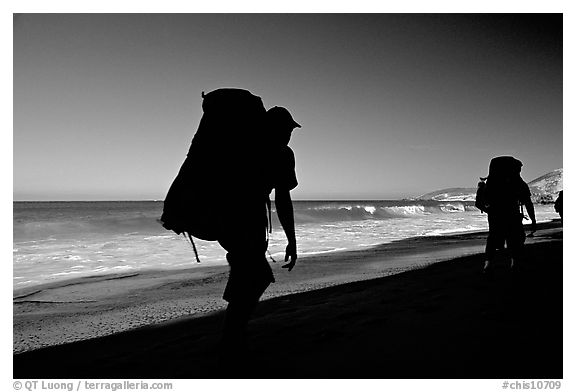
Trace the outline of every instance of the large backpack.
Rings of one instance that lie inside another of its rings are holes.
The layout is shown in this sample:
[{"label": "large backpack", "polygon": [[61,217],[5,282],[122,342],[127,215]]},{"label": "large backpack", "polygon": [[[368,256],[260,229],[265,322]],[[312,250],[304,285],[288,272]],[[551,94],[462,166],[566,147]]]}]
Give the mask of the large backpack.
[{"label": "large backpack", "polygon": [[254,95],[247,90],[226,88],[213,91],[207,94],[202,93],[203,101],[203,114],[197,131],[193,138],[188,154],[166,196],[161,221],[164,227],[178,234],[185,233],[192,240],[191,236],[208,241],[218,240],[225,225],[223,210],[232,197],[231,193],[240,189],[254,187],[260,180],[263,153],[264,125],[266,111],[260,97]]},{"label": "large backpack", "polygon": [[486,199],[486,182],[487,178],[481,177],[479,183],[478,181],[475,199],[475,206],[482,212],[487,213],[488,205],[488,203]]},{"label": "large backpack", "polygon": [[510,156],[502,156],[491,159],[488,177],[481,177],[477,188],[475,206],[483,212],[491,212],[511,215],[521,212],[522,190],[524,182],[520,176],[522,162]]}]

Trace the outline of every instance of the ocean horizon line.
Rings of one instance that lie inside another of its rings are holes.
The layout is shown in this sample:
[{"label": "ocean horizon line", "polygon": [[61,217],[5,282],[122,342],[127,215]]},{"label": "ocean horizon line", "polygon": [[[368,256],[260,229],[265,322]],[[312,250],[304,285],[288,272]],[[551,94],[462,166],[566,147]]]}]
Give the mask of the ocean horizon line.
[{"label": "ocean horizon line", "polygon": [[[13,203],[69,203],[76,202],[80,203],[113,202],[163,202],[163,199],[113,199],[91,200],[87,199],[85,200],[13,200]],[[404,197],[400,198],[361,198],[323,199],[292,199],[293,202],[345,202],[366,201],[370,202],[372,201],[376,202],[389,201],[414,201],[423,200],[416,197]]]}]

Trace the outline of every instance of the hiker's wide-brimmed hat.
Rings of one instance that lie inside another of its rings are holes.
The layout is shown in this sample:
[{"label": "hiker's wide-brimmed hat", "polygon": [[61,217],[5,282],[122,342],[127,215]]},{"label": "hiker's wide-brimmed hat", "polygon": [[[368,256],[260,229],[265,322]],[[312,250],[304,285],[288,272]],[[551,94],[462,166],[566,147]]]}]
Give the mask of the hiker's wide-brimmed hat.
[{"label": "hiker's wide-brimmed hat", "polygon": [[268,120],[277,124],[284,124],[292,126],[292,128],[301,128],[301,125],[295,121],[290,113],[286,108],[282,107],[275,106],[267,111]]}]

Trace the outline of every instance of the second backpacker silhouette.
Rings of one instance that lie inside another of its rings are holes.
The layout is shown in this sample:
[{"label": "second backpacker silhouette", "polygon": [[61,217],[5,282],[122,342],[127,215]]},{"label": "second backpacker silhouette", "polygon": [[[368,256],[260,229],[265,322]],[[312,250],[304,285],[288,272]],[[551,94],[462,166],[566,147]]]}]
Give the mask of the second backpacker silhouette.
[{"label": "second backpacker silhouette", "polygon": [[164,227],[179,234],[183,233],[201,239],[211,241],[218,240],[221,232],[226,224],[223,211],[226,207],[239,208],[243,206],[234,206],[234,201],[239,203],[250,194],[255,197],[261,197],[262,192],[258,192],[265,176],[267,140],[265,133],[265,119],[266,111],[261,99],[246,90],[227,88],[213,91],[207,94],[202,93],[203,101],[202,105],[203,113],[198,129],[193,139],[186,158],[168,192],[164,202],[164,208],[161,220]]},{"label": "second backpacker silhouette", "polygon": [[488,177],[480,177],[476,193],[475,206],[483,212],[491,212],[509,214],[520,214],[522,205],[523,196],[522,194],[524,181],[520,177],[522,163],[513,157],[509,156],[500,156],[492,159],[489,166],[489,173]]},{"label": "second backpacker silhouette", "polygon": [[522,162],[510,156],[495,157],[490,162],[488,178],[481,177],[478,186],[475,205],[482,211],[488,213],[489,232],[486,245],[486,262],[483,271],[487,273],[493,271],[493,261],[496,255],[496,251],[504,249],[505,243],[511,259],[511,267],[517,269],[519,260],[522,256],[522,250],[526,236],[523,228],[524,211],[523,206],[525,206],[535,230],[536,219],[533,205],[530,196],[530,189],[521,177]]}]

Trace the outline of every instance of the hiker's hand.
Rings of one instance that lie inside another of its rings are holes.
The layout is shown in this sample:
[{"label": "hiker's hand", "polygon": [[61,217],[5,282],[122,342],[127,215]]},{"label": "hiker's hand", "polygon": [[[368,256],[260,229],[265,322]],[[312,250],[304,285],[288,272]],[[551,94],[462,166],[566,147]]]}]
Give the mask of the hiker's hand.
[{"label": "hiker's hand", "polygon": [[296,263],[297,258],[297,254],[296,243],[294,242],[289,242],[289,243],[286,248],[285,260],[283,261],[288,262],[290,259],[290,263],[283,266],[282,268],[288,268],[288,271],[291,271],[294,267]]}]

